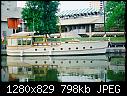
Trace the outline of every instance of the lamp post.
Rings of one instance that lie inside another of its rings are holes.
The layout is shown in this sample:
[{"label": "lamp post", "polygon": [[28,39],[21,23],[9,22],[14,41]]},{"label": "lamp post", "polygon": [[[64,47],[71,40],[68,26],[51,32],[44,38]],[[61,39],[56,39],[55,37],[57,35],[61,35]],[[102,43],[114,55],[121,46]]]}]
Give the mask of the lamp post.
[{"label": "lamp post", "polygon": [[33,33],[34,31],[34,11],[33,13]]}]

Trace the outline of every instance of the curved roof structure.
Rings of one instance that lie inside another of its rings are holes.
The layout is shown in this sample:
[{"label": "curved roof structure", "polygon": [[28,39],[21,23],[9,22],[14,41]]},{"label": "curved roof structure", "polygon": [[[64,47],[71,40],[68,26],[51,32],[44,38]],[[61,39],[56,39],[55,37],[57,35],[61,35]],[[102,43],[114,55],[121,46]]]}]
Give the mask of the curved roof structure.
[{"label": "curved roof structure", "polygon": [[[59,16],[70,16],[75,15],[88,14],[88,13],[91,14],[95,14],[95,12],[100,13],[100,11],[93,8],[83,8],[85,9],[81,9],[69,10],[63,11],[59,13],[56,14]],[[103,13],[103,12],[102,11],[102,13]]]}]

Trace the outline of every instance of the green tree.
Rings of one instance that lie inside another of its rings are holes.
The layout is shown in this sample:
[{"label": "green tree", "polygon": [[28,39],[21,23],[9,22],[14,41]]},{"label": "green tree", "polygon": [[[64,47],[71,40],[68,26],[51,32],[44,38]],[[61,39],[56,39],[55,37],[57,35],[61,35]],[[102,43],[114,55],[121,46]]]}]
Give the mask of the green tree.
[{"label": "green tree", "polygon": [[27,1],[25,7],[26,8],[23,8],[22,14],[22,18],[27,21],[27,25],[30,31],[34,31],[33,30],[37,32],[39,32],[39,34],[50,34],[54,33],[58,31],[58,26],[56,25],[58,22],[58,16],[57,18],[56,14],[58,10],[58,8],[59,2],[57,1],[46,1],[48,2],[44,1]]},{"label": "green tree", "polygon": [[120,30],[120,29],[124,30],[125,24],[125,1],[107,1],[105,8],[106,18],[106,30],[109,31],[110,29],[117,28]]}]

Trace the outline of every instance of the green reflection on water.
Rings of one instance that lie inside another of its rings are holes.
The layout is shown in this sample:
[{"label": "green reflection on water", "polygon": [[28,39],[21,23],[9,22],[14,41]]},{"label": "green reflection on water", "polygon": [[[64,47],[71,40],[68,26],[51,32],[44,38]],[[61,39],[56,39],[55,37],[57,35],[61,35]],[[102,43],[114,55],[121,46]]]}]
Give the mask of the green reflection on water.
[{"label": "green reflection on water", "polygon": [[[58,73],[57,69],[48,69],[46,73],[42,72],[43,73],[38,74],[34,73],[35,77],[35,79],[33,80],[38,81],[58,81],[57,75]],[[41,75],[39,74],[43,74],[44,75]]]},{"label": "green reflection on water", "polygon": [[113,81],[125,81],[125,73],[123,72],[117,72],[117,73],[112,70],[108,70],[107,73],[107,78]]}]

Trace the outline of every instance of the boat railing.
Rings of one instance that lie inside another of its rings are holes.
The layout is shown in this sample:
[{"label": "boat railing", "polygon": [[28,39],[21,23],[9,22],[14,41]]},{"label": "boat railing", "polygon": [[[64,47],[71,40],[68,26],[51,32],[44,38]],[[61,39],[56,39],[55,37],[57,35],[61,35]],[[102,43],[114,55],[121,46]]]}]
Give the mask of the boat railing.
[{"label": "boat railing", "polygon": [[69,40],[65,41],[65,43],[79,43],[81,41],[77,40]]}]

